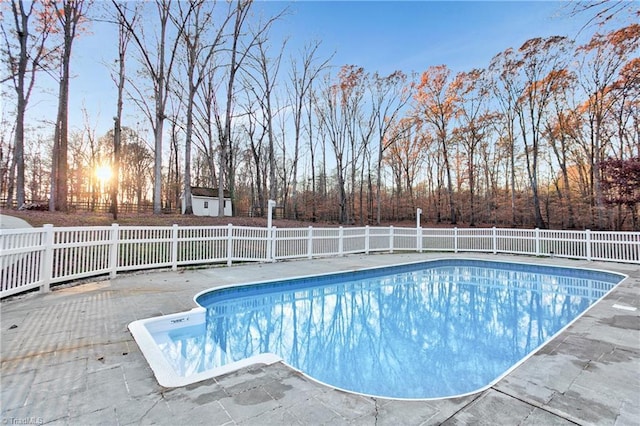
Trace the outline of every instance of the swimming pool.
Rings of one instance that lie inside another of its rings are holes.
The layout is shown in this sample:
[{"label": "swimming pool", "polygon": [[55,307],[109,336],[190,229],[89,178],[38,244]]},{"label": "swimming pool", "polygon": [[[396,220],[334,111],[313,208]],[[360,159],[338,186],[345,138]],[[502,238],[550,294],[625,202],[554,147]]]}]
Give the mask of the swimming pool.
[{"label": "swimming pool", "polygon": [[477,392],[498,380],[573,321],[623,279],[622,275],[607,272],[511,263],[456,259],[423,262],[359,271],[215,289],[196,295],[196,302],[203,307],[189,312],[133,322],[130,328],[161,385],[169,387],[180,386],[224,373],[252,363],[282,360],[316,380],[337,388],[369,395],[413,399],[440,398]]}]

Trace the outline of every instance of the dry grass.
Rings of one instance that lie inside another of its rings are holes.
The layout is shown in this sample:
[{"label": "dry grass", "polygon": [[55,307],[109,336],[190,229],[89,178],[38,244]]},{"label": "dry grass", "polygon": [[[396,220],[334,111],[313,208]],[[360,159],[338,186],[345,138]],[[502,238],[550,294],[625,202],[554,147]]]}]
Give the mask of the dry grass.
[{"label": "dry grass", "polygon": [[[58,227],[93,226],[109,226],[114,223],[124,226],[170,226],[174,224],[185,226],[224,226],[230,223],[237,226],[248,226],[265,227],[267,223],[267,218],[229,217],[222,218],[214,217],[187,216],[175,214],[167,214],[155,215],[151,213],[129,214],[120,214],[117,221],[114,221],[112,215],[107,213],[83,212],[67,213],[43,211],[4,209],[0,208],[0,214],[21,218],[34,227],[39,227],[45,224],[51,224]],[[287,220],[274,220],[272,225],[282,228],[288,227],[325,226],[331,225]]]}]

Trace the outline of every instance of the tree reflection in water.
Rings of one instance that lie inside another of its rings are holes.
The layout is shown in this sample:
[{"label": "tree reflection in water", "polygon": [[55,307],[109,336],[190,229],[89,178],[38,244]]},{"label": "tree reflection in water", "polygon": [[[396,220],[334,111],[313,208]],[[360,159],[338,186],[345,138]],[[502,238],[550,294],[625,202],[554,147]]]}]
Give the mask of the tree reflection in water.
[{"label": "tree reflection in water", "polygon": [[277,354],[289,364],[318,380],[343,389],[373,395],[403,398],[429,398],[464,394],[487,385],[570,322],[617,283],[621,277],[603,273],[584,275],[577,271],[552,275],[547,268],[539,272],[536,267],[493,263],[488,268],[475,260],[457,265],[424,264],[418,269],[386,275],[368,271],[367,277],[338,282],[335,278],[327,285],[315,280],[315,287],[291,286],[290,282],[238,291],[236,297],[225,296],[216,302],[215,291],[206,303],[207,317],[205,330],[179,331],[171,333],[171,340],[163,345],[164,353],[184,375],[213,368],[268,351]]}]

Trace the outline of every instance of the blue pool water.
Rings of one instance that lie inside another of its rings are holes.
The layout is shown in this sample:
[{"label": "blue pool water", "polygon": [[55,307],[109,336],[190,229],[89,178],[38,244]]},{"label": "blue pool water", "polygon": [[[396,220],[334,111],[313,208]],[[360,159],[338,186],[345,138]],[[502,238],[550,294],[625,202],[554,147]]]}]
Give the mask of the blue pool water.
[{"label": "blue pool water", "polygon": [[206,309],[206,321],[200,324],[153,333],[154,339],[177,374],[187,376],[263,353],[273,353],[314,379],[345,390],[371,395],[396,398],[438,398],[474,392],[490,384],[559,332],[624,278],[608,272],[469,260],[442,260],[362,271],[212,290],[197,297],[197,302]]}]

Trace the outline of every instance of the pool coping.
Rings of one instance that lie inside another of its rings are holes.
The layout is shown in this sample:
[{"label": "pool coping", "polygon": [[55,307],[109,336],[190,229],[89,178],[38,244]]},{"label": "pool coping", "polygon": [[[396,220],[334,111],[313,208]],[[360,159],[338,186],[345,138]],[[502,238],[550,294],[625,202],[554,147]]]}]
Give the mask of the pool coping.
[{"label": "pool coping", "polygon": [[198,307],[189,311],[171,314],[160,317],[153,317],[141,320],[137,320],[129,324],[128,328],[152,370],[156,379],[160,385],[166,388],[173,388],[185,386],[231,373],[253,365],[260,364],[269,365],[283,360],[275,354],[267,353],[261,354],[188,376],[179,376],[158,348],[157,344],[151,336],[148,326],[151,325],[155,330],[176,321],[187,321],[194,326],[204,323],[206,308]]}]

